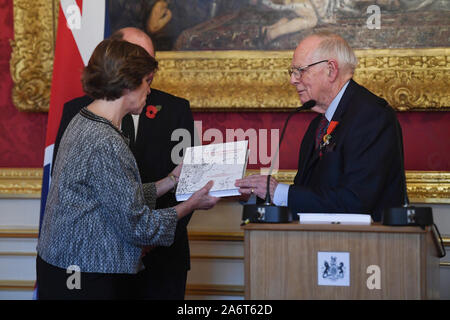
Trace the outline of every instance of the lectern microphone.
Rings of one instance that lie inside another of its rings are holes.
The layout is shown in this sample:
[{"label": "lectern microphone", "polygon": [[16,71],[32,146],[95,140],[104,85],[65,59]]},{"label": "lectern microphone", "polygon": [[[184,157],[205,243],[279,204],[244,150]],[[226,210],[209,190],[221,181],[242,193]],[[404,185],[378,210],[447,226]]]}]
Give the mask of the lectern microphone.
[{"label": "lectern microphone", "polygon": [[302,110],[308,110],[314,107],[316,104],[316,100],[309,100],[301,106],[296,108],[293,112],[290,113],[285,122],[283,128],[275,154],[274,154],[267,178],[267,187],[265,200],[263,204],[252,204],[244,205],[242,219],[244,222],[261,223],[280,223],[292,221],[292,216],[289,207],[273,205],[270,194],[270,178],[273,170],[274,160],[278,155],[288,122],[293,115]]}]

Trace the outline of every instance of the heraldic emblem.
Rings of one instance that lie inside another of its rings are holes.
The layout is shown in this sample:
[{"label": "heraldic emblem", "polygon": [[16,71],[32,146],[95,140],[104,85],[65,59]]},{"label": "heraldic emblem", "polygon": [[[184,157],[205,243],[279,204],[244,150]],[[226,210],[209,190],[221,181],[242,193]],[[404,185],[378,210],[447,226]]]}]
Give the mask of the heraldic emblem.
[{"label": "heraldic emblem", "polygon": [[345,266],[343,262],[339,262],[337,261],[337,257],[331,256],[330,262],[325,260],[323,265],[322,268],[322,277],[328,279],[335,281],[344,278],[344,271],[346,267]]}]

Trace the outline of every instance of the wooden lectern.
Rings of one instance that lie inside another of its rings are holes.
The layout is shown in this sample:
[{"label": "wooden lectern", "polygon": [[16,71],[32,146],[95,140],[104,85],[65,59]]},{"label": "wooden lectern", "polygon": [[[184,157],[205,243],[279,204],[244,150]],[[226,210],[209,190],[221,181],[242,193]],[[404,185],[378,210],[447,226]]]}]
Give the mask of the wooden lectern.
[{"label": "wooden lectern", "polygon": [[[428,227],[424,230],[419,227],[393,227],[375,224],[369,226],[337,225],[328,224],[316,225],[300,224],[296,222],[282,224],[264,224],[252,223],[243,227],[245,236],[245,299],[439,299],[439,259],[434,234]],[[341,253],[349,257],[349,265],[342,264],[334,257],[324,263],[318,261],[323,252],[337,256]],[[333,285],[333,277],[342,282],[343,270],[348,272],[348,285]],[[319,285],[319,280],[326,279],[330,285]]]}]

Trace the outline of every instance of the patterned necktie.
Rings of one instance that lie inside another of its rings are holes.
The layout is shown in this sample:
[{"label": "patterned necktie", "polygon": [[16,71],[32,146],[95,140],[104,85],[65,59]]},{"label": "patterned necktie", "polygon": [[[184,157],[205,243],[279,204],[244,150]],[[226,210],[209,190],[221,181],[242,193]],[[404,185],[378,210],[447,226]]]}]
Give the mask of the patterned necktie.
[{"label": "patterned necktie", "polygon": [[328,121],[324,115],[322,115],[316,133],[315,148],[318,149],[322,140],[324,136],[329,123]]},{"label": "patterned necktie", "polygon": [[129,139],[130,143],[130,148],[134,147],[135,139],[134,126],[132,117],[130,114],[126,114],[128,115],[125,115],[122,121],[122,124],[121,129],[124,135]]}]

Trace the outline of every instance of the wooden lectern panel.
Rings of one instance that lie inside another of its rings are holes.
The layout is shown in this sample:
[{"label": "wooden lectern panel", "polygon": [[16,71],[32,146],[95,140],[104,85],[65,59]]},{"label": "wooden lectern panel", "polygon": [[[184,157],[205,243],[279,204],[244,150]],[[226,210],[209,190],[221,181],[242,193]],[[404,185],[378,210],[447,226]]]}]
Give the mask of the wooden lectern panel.
[{"label": "wooden lectern panel", "polygon": [[[254,224],[245,227],[245,279],[247,299],[412,299],[437,298],[439,286],[439,262],[429,233],[417,227],[396,228],[378,225],[370,226],[320,225],[301,225],[295,222],[291,224],[274,224],[270,225]],[[350,256],[350,286],[327,286],[317,285],[320,274],[318,263],[318,252],[348,252]],[[379,266],[381,289],[369,289],[367,282],[372,273],[367,271],[370,266]]]}]

